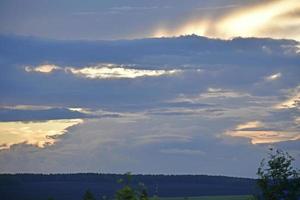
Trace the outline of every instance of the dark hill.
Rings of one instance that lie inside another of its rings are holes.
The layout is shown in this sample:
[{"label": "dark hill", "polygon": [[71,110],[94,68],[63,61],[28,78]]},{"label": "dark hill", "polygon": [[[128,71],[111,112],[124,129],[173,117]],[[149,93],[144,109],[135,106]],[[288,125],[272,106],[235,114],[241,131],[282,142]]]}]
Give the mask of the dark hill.
[{"label": "dark hill", "polygon": [[[114,193],[120,186],[117,182],[117,180],[124,177],[123,175],[109,174],[54,174],[50,175],[32,174],[24,174],[10,175],[2,174],[0,177],[0,200],[28,200],[32,199],[37,200],[45,200],[52,196],[56,200],[77,200],[81,199],[85,191],[89,189],[93,192],[98,199],[102,199],[102,196],[112,197]],[[212,195],[238,195],[253,194],[255,191],[255,180],[253,179],[217,176],[197,175],[134,175],[132,179],[133,184],[144,183],[148,188],[150,195],[157,195],[162,197],[166,196],[170,197],[175,196],[189,196]]]}]

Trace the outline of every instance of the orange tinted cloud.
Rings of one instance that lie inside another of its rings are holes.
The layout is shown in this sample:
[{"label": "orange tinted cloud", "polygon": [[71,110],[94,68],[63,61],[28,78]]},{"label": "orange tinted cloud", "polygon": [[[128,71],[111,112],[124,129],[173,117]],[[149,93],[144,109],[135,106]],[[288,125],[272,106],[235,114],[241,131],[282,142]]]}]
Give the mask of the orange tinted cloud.
[{"label": "orange tinted cloud", "polygon": [[273,143],[285,141],[298,140],[300,139],[300,135],[298,131],[292,130],[283,130],[285,131],[266,128],[265,129],[265,124],[259,121],[251,121],[246,123],[237,125],[235,129],[226,132],[225,134],[234,137],[240,137],[249,138],[252,144],[269,143]]},{"label": "orange tinted cloud", "polygon": [[39,121],[35,122],[0,122],[0,149],[7,149],[11,146],[15,144],[25,143],[26,144],[34,145],[38,147],[42,148],[48,145],[52,145],[57,141],[56,136],[64,134],[67,132],[67,128],[78,124],[84,121],[80,119],[62,119],[60,120]]}]

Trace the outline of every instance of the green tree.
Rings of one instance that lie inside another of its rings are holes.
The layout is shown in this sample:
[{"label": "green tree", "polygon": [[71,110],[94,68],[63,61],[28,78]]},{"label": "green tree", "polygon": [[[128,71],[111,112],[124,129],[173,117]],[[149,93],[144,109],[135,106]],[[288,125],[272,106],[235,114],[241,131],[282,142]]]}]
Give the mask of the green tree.
[{"label": "green tree", "polygon": [[294,169],[292,163],[295,159],[286,152],[279,150],[275,150],[271,148],[270,151],[268,160],[264,159],[262,160],[259,168],[258,169],[257,174],[259,177],[258,182],[258,186],[261,188],[263,199],[270,200],[297,200],[298,198],[300,186],[299,170]]},{"label": "green tree", "polygon": [[145,185],[140,183],[138,189],[134,188],[131,183],[132,177],[130,173],[126,173],[125,176],[125,180],[123,179],[121,179],[117,182],[124,184],[124,185],[121,189],[117,191],[115,196],[117,200],[149,200],[147,190],[145,186]]},{"label": "green tree", "polygon": [[83,200],[96,200],[91,191],[89,190],[87,190],[84,195],[83,198]]},{"label": "green tree", "polygon": [[139,192],[138,190],[139,195],[137,196],[139,196],[139,200],[148,200],[149,198],[148,197],[148,193],[146,188],[144,184],[142,183],[140,183],[139,186]]},{"label": "green tree", "polygon": [[116,195],[116,199],[119,200],[137,200],[135,192],[131,186],[127,185],[125,186],[121,189],[117,191]]},{"label": "green tree", "polygon": [[123,188],[117,191],[115,196],[117,200],[137,200],[136,193],[132,186],[131,185],[131,181],[132,177],[130,173],[129,172],[125,174],[125,180],[123,179],[118,180],[119,183],[124,184]]}]

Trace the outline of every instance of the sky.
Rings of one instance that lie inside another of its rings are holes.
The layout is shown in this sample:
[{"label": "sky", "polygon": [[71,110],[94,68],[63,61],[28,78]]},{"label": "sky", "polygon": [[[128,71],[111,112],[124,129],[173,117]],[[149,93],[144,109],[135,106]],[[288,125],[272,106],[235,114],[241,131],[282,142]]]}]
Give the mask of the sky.
[{"label": "sky", "polygon": [[205,1],[199,0],[125,0],[103,1],[89,0],[85,1],[47,0],[1,0],[0,6],[0,173],[66,173],[87,172],[161,174],[203,174],[245,177],[256,177],[256,171],[262,158],[266,157],[269,147],[281,148],[296,158],[295,167],[300,166],[300,43],[300,4],[298,0],[265,0],[256,1],[220,0]]}]

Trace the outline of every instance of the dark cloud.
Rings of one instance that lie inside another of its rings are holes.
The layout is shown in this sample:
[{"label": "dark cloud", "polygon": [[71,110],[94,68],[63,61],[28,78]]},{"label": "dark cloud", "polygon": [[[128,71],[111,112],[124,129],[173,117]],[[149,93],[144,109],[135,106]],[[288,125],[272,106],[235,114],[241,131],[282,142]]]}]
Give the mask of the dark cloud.
[{"label": "dark cloud", "polygon": [[28,121],[43,120],[64,119],[69,119],[88,118],[94,117],[96,116],[91,116],[86,114],[75,111],[72,111],[68,109],[62,108],[52,108],[54,109],[40,110],[24,110],[4,109],[0,109],[0,121]]},{"label": "dark cloud", "polygon": [[46,120],[65,119],[83,119],[92,118],[113,117],[121,117],[121,115],[117,113],[112,113],[101,111],[103,112],[95,111],[83,112],[72,110],[72,108],[53,108],[38,110],[22,109],[24,110],[16,109],[12,109],[0,108],[0,121],[4,122],[13,121],[42,121]]},{"label": "dark cloud", "polygon": [[[2,57],[1,66],[1,82],[2,104],[67,104],[71,107],[110,106],[118,104],[143,104],[147,102],[158,102],[164,99],[171,98],[178,93],[194,93],[206,90],[207,86],[214,87],[218,86],[251,88],[253,84],[261,80],[276,70],[291,74],[289,78],[283,76],[284,82],[280,82],[282,87],[286,86],[293,87],[297,82],[297,75],[300,69],[296,66],[300,61],[299,56],[295,54],[290,55],[285,52],[285,46],[297,46],[296,41],[261,39],[235,39],[231,41],[216,40],[193,36],[177,38],[156,39],[88,42],[78,41],[68,42],[11,36],[1,36],[1,46],[0,52]],[[123,79],[119,80],[90,80],[73,76],[59,71],[49,74],[29,73],[24,70],[25,66],[37,66],[45,63],[54,64],[60,66],[71,66],[79,69],[86,66],[91,66],[101,63],[112,63],[129,65],[134,64],[137,69],[166,70],[177,69],[184,71],[178,75],[163,77],[143,77],[130,80]],[[269,91],[270,86],[263,85],[258,88],[253,85],[253,92],[262,94]],[[267,46],[275,52],[271,54],[265,52],[262,47]],[[136,91],[148,91],[141,93]]]}]

